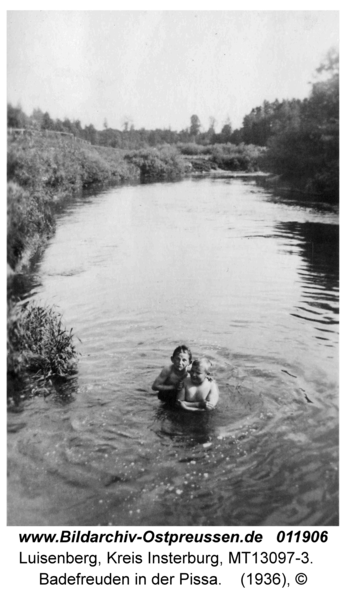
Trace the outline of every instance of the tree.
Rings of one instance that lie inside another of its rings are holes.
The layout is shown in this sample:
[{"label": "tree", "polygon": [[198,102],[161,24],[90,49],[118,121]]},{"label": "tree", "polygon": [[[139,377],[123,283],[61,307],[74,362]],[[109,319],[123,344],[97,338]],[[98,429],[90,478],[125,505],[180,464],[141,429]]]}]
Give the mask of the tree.
[{"label": "tree", "polygon": [[194,139],[199,133],[201,128],[201,124],[198,116],[194,114],[194,115],[191,116],[190,121],[191,125],[190,126],[190,134]]},{"label": "tree", "polygon": [[38,108],[35,108],[33,111],[31,118],[31,121],[33,125],[36,129],[41,129],[42,127],[43,118],[44,114],[42,110]]},{"label": "tree", "polygon": [[221,133],[220,138],[222,143],[227,143],[231,141],[231,137],[232,131],[231,123],[229,118],[228,116],[221,130]]},{"label": "tree", "polygon": [[209,119],[209,132],[215,133],[216,123],[217,125],[217,121],[214,116],[210,116]]},{"label": "tree", "polygon": [[242,143],[243,143],[243,141],[242,130],[238,129],[237,129],[232,132],[230,140],[232,144],[238,145]]},{"label": "tree", "polygon": [[131,128],[132,127],[133,129],[133,120],[131,116],[125,115],[122,119],[122,124],[123,130],[124,132],[128,132]]},{"label": "tree", "polygon": [[98,143],[98,133],[94,126],[91,123],[89,126],[85,126],[84,131],[85,138],[92,144],[94,145]]},{"label": "tree", "polygon": [[63,126],[65,131],[68,133],[73,133],[73,126],[71,122],[68,118],[65,118],[63,122]]},{"label": "tree", "polygon": [[54,122],[51,118],[48,112],[46,112],[42,115],[41,128],[42,129],[46,130],[50,130],[54,129]]},{"label": "tree", "polygon": [[72,123],[72,133],[77,137],[82,138],[83,136],[82,132],[82,128],[80,120],[74,120]]},{"label": "tree", "polygon": [[283,101],[277,111],[274,132],[269,141],[269,157],[275,170],[290,179],[300,179],[308,190],[325,194],[337,200],[339,181],[339,55],[333,50],[329,52],[326,58],[316,71],[317,81],[313,84],[310,96],[303,101]]},{"label": "tree", "polygon": [[28,119],[24,112],[19,104],[15,108],[8,102],[7,109],[7,126],[10,128],[25,128],[28,124]]}]

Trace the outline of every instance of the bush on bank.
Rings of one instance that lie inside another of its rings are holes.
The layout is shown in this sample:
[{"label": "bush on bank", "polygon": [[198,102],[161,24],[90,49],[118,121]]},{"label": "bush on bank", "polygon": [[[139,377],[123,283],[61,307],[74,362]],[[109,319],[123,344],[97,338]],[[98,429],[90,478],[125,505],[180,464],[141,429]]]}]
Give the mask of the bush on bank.
[{"label": "bush on bank", "polygon": [[218,167],[225,170],[253,172],[263,169],[265,161],[267,150],[266,148],[251,144],[247,145],[243,143],[237,145],[228,143],[226,144],[217,144],[211,147],[211,155]]},{"label": "bush on bank", "polygon": [[184,155],[191,156],[197,156],[201,154],[209,154],[210,152],[210,146],[208,145],[203,145],[191,142],[186,142],[188,143],[178,143],[177,146],[178,150]]},{"label": "bush on bank", "polygon": [[52,205],[48,202],[44,193],[39,189],[32,192],[26,190],[18,184],[13,182],[9,182],[7,188],[7,196],[8,200],[7,205],[8,228],[7,233],[7,261],[11,268],[14,269],[25,252],[32,244],[36,243],[43,238],[49,236],[54,231],[55,221],[52,209]]},{"label": "bush on bank", "polygon": [[264,147],[242,143],[238,145],[230,143],[207,145],[203,146],[195,143],[177,144],[177,146],[180,152],[185,156],[189,157],[193,170],[206,172],[215,169],[220,169],[230,171],[237,171],[254,172],[262,170],[266,167],[266,163],[267,149]]},{"label": "bush on bank", "polygon": [[10,303],[8,311],[8,372],[17,376],[26,371],[33,371],[45,380],[49,379],[55,376],[65,377],[76,370],[77,354],[73,341],[73,332],[65,329],[62,323],[61,315],[51,308],[39,306],[35,304],[24,306]]},{"label": "bush on bank", "polygon": [[[118,150],[117,149],[105,146],[97,146],[97,154],[107,163],[110,173],[111,180],[120,183],[138,179],[140,174],[139,169],[124,158],[124,151]],[[93,147],[85,149],[86,155]]]},{"label": "bush on bank", "polygon": [[141,180],[143,181],[171,179],[182,177],[186,171],[186,163],[176,148],[168,145],[157,148],[149,148],[130,152],[125,155],[125,159],[140,170]]}]

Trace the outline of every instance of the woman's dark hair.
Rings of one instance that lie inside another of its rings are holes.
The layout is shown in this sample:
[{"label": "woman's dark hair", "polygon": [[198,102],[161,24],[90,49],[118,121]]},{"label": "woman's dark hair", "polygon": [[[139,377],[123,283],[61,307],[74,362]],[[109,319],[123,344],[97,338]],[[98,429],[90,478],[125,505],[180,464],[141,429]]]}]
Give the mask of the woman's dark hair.
[{"label": "woman's dark hair", "polygon": [[181,345],[177,347],[173,352],[172,358],[179,354],[183,352],[186,353],[188,353],[190,361],[191,363],[192,359],[192,353],[190,349],[185,345]]}]

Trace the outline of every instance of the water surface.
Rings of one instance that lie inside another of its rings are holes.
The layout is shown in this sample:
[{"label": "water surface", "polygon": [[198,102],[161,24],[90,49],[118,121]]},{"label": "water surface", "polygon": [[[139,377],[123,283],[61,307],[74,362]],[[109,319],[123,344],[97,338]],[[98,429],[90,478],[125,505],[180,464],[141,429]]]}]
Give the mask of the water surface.
[{"label": "water surface", "polygon": [[[23,401],[18,412],[9,412],[9,482],[8,487],[9,525],[332,525],[338,523],[337,431],[338,427],[338,216],[334,210],[307,197],[303,202],[279,198],[250,180],[205,179],[121,187],[69,202],[59,216],[56,234],[31,274],[18,280],[25,297],[60,308],[66,325],[75,329],[80,357],[77,377],[33,396],[30,390],[22,391]],[[183,342],[190,346],[195,357],[206,355],[211,359],[222,399],[213,413],[186,413],[165,407],[151,390],[151,384],[176,347]]]}]

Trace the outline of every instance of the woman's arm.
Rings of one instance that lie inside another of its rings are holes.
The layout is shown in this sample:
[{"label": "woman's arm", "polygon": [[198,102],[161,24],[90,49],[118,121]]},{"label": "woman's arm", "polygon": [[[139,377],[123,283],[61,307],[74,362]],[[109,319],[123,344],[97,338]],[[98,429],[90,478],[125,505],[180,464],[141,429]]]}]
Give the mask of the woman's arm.
[{"label": "woman's arm", "polygon": [[178,389],[177,398],[176,396],[176,401],[180,404],[184,403],[185,401],[185,386],[183,385],[179,391]]},{"label": "woman's arm", "polygon": [[164,367],[166,368],[163,368],[160,374],[155,380],[152,386],[152,390],[157,391],[171,391],[175,389],[175,386],[171,384],[166,384],[165,382],[167,379],[170,373],[170,368],[168,367]]}]

